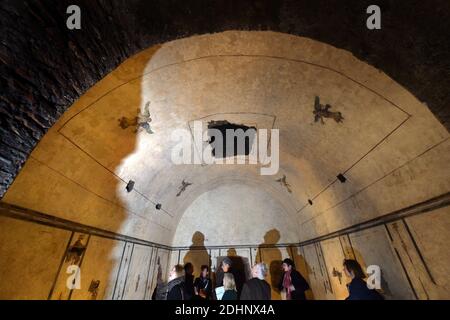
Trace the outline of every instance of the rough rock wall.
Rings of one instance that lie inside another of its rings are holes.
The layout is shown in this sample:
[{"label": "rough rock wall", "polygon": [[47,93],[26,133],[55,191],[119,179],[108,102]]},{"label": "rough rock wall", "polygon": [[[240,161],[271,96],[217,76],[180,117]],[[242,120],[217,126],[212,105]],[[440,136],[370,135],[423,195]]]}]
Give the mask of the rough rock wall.
[{"label": "rough rock wall", "polygon": [[[89,88],[129,56],[154,44],[192,35],[233,29],[244,30],[270,30],[295,34],[315,39],[352,52],[360,59],[381,69],[427,104],[441,122],[450,127],[449,115],[450,59],[450,41],[448,35],[450,20],[450,2],[444,0],[424,1],[401,1],[387,0],[375,2],[382,8],[382,30],[372,31],[365,28],[366,9],[373,1],[345,1],[331,0],[309,1],[279,0],[257,1],[226,0],[214,1],[200,0],[183,2],[162,0],[152,1],[138,0],[130,1],[122,0],[106,1],[96,0],[68,1],[62,0],[26,1],[6,0],[1,2],[0,13],[1,45],[0,52],[0,85],[2,92],[0,99],[0,198],[5,193],[36,144],[44,134],[69,106]],[[72,4],[80,5],[82,12],[82,30],[69,31],[66,27],[66,8]]]}]

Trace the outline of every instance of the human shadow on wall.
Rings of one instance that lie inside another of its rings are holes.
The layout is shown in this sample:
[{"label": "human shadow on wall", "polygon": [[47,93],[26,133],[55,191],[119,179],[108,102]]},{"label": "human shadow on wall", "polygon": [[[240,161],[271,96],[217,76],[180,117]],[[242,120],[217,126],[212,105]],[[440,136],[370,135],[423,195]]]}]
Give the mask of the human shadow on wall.
[{"label": "human shadow on wall", "polygon": [[244,280],[246,280],[251,279],[252,275],[251,274],[251,263],[247,257],[245,257],[239,256],[235,248],[229,248],[227,251],[227,255],[232,261],[233,262],[237,262],[233,264],[242,272]]},{"label": "human shadow on wall", "polygon": [[280,232],[276,229],[270,229],[264,236],[264,242],[258,246],[258,250],[256,258],[255,263],[263,262],[267,264],[269,268],[269,273],[270,279],[268,279],[273,291],[273,298],[280,298],[280,292],[278,287],[283,275],[282,267],[282,254],[279,248],[274,247],[279,241],[281,237]]},{"label": "human shadow on wall", "polygon": [[189,262],[193,264],[194,268],[194,276],[199,278],[200,274],[202,265],[206,265],[210,267],[211,271],[211,259],[209,254],[206,248],[204,243],[205,241],[205,237],[203,233],[199,231],[195,231],[192,237],[192,243],[189,248],[189,250],[186,254],[183,259],[183,263],[185,264]]}]

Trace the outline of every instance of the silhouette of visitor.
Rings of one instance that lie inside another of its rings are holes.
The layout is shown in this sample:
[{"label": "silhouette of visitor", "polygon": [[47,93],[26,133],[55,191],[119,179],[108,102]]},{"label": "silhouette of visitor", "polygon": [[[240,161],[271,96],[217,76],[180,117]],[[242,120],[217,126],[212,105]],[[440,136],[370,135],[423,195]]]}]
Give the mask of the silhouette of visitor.
[{"label": "silhouette of visitor", "polygon": [[197,230],[192,237],[192,243],[183,259],[183,264],[191,263],[194,267],[194,276],[200,276],[201,266],[206,265],[211,266],[210,256],[206,248],[204,243],[205,241],[205,237],[203,233]]},{"label": "silhouette of visitor", "polygon": [[[270,283],[271,287],[277,291],[279,283],[283,274],[282,267],[282,254],[280,250],[273,246],[278,243],[281,237],[280,232],[276,229],[271,229],[265,233],[264,238],[264,242],[259,245],[258,251],[255,262],[263,262],[263,261],[269,265]],[[266,250],[263,249],[266,248]]]}]

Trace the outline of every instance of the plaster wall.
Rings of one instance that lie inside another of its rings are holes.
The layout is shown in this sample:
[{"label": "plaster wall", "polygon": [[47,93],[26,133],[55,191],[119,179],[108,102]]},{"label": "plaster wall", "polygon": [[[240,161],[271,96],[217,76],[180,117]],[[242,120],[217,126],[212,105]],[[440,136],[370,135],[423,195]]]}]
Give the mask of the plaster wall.
[{"label": "plaster wall", "polygon": [[184,213],[178,225],[173,242],[173,246],[185,246],[191,242],[194,234],[201,231],[205,239],[203,245],[207,246],[222,245],[247,244],[264,243],[264,236],[273,229],[279,234],[270,239],[272,244],[279,243],[293,243],[298,242],[298,227],[296,220],[292,218],[283,206],[263,190],[251,185],[235,184],[228,184],[206,192],[199,196]]},{"label": "plaster wall", "polygon": [[[241,258],[247,268],[258,262],[265,262],[269,268],[267,280],[272,286],[272,299],[282,299],[277,287],[281,275],[280,271],[281,259],[292,258],[297,268],[307,280],[311,288],[307,293],[308,299],[343,299],[347,297],[346,285],[349,281],[343,273],[342,262],[344,258],[356,258],[364,268],[372,264],[380,266],[382,276],[381,290],[386,299],[449,299],[450,293],[447,279],[448,233],[442,231],[429,236],[430,224],[439,226],[442,230],[446,230],[450,211],[448,206],[386,224],[302,246],[293,245],[274,247],[279,232],[274,229],[266,233],[263,242],[258,246],[219,246],[209,247],[200,245],[204,239],[198,233],[192,246],[170,250],[64,230],[12,218],[0,217],[8,222],[8,229],[2,229],[0,246],[1,266],[0,290],[2,299],[54,299],[58,300],[129,299],[150,299],[156,285],[158,260],[165,280],[171,267],[176,264],[191,262],[194,266],[194,275],[198,276],[201,264],[210,265],[214,275],[221,257],[228,256]],[[80,267],[81,288],[72,290],[67,289],[67,282],[71,274],[67,268],[74,264]],[[73,259],[70,248],[81,237],[85,249],[77,260]],[[98,286],[92,287],[93,283],[98,281]],[[35,243],[39,243],[39,248],[34,247]]]}]

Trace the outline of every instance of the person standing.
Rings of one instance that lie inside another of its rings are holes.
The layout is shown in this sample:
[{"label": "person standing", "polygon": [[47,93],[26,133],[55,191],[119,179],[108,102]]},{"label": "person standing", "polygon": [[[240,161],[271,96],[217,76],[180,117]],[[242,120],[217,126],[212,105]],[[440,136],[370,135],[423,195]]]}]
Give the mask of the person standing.
[{"label": "person standing", "polygon": [[264,280],[267,275],[267,268],[266,264],[262,263],[258,263],[253,266],[252,271],[252,279],[248,280],[244,285],[241,293],[240,300],[271,300],[271,288],[269,284]]},{"label": "person standing", "polygon": [[191,300],[193,299],[195,295],[194,284],[194,275],[193,277],[194,268],[192,263],[189,262],[184,265],[185,282],[184,280],[185,291],[186,293],[185,300]]},{"label": "person standing", "polygon": [[[184,283],[185,278],[184,275],[184,270],[183,266],[178,264],[174,266],[170,272],[168,279],[168,283],[163,282],[162,278],[162,274],[160,264],[158,270],[157,281],[157,285],[153,294],[152,297],[153,300],[185,300],[186,293]],[[159,263],[159,257],[158,259],[158,265]]]},{"label": "person standing", "polygon": [[211,298],[212,286],[211,280],[209,277],[209,267],[206,265],[202,265],[201,268],[201,272],[200,277],[196,278],[194,282],[194,288],[196,297],[203,299],[209,300]]},{"label": "person standing", "polygon": [[302,275],[296,270],[294,262],[290,258],[283,259],[282,268],[284,272],[279,285],[279,290],[285,292],[286,296],[286,300],[306,300],[305,290],[306,292],[309,288],[309,285]]},{"label": "person standing", "polygon": [[170,273],[169,277],[169,281],[167,285],[167,300],[186,300],[185,297],[186,295],[184,283],[184,269],[182,265],[175,265]]},{"label": "person standing", "polygon": [[233,274],[237,292],[239,298],[244,283],[246,278],[243,270],[244,266],[241,257],[234,256],[229,258],[228,256],[223,259],[221,263],[221,267],[218,271],[216,275],[216,288],[223,286],[223,278],[225,273],[229,273]]},{"label": "person standing", "polygon": [[224,274],[223,279],[224,293],[221,300],[237,300],[238,298],[235,280],[233,274],[229,272]]},{"label": "person standing", "polygon": [[384,297],[378,292],[374,289],[369,289],[366,282],[363,279],[366,277],[359,263],[355,260],[349,259],[345,259],[343,264],[344,268],[344,272],[351,281],[348,285],[349,295],[345,300],[384,300]]},{"label": "person standing", "polygon": [[229,257],[225,257],[222,261],[220,267],[221,268],[217,271],[216,278],[216,287],[220,287],[224,285],[223,283],[224,275],[225,273],[232,272],[231,265],[232,267],[232,262],[230,258]]}]

